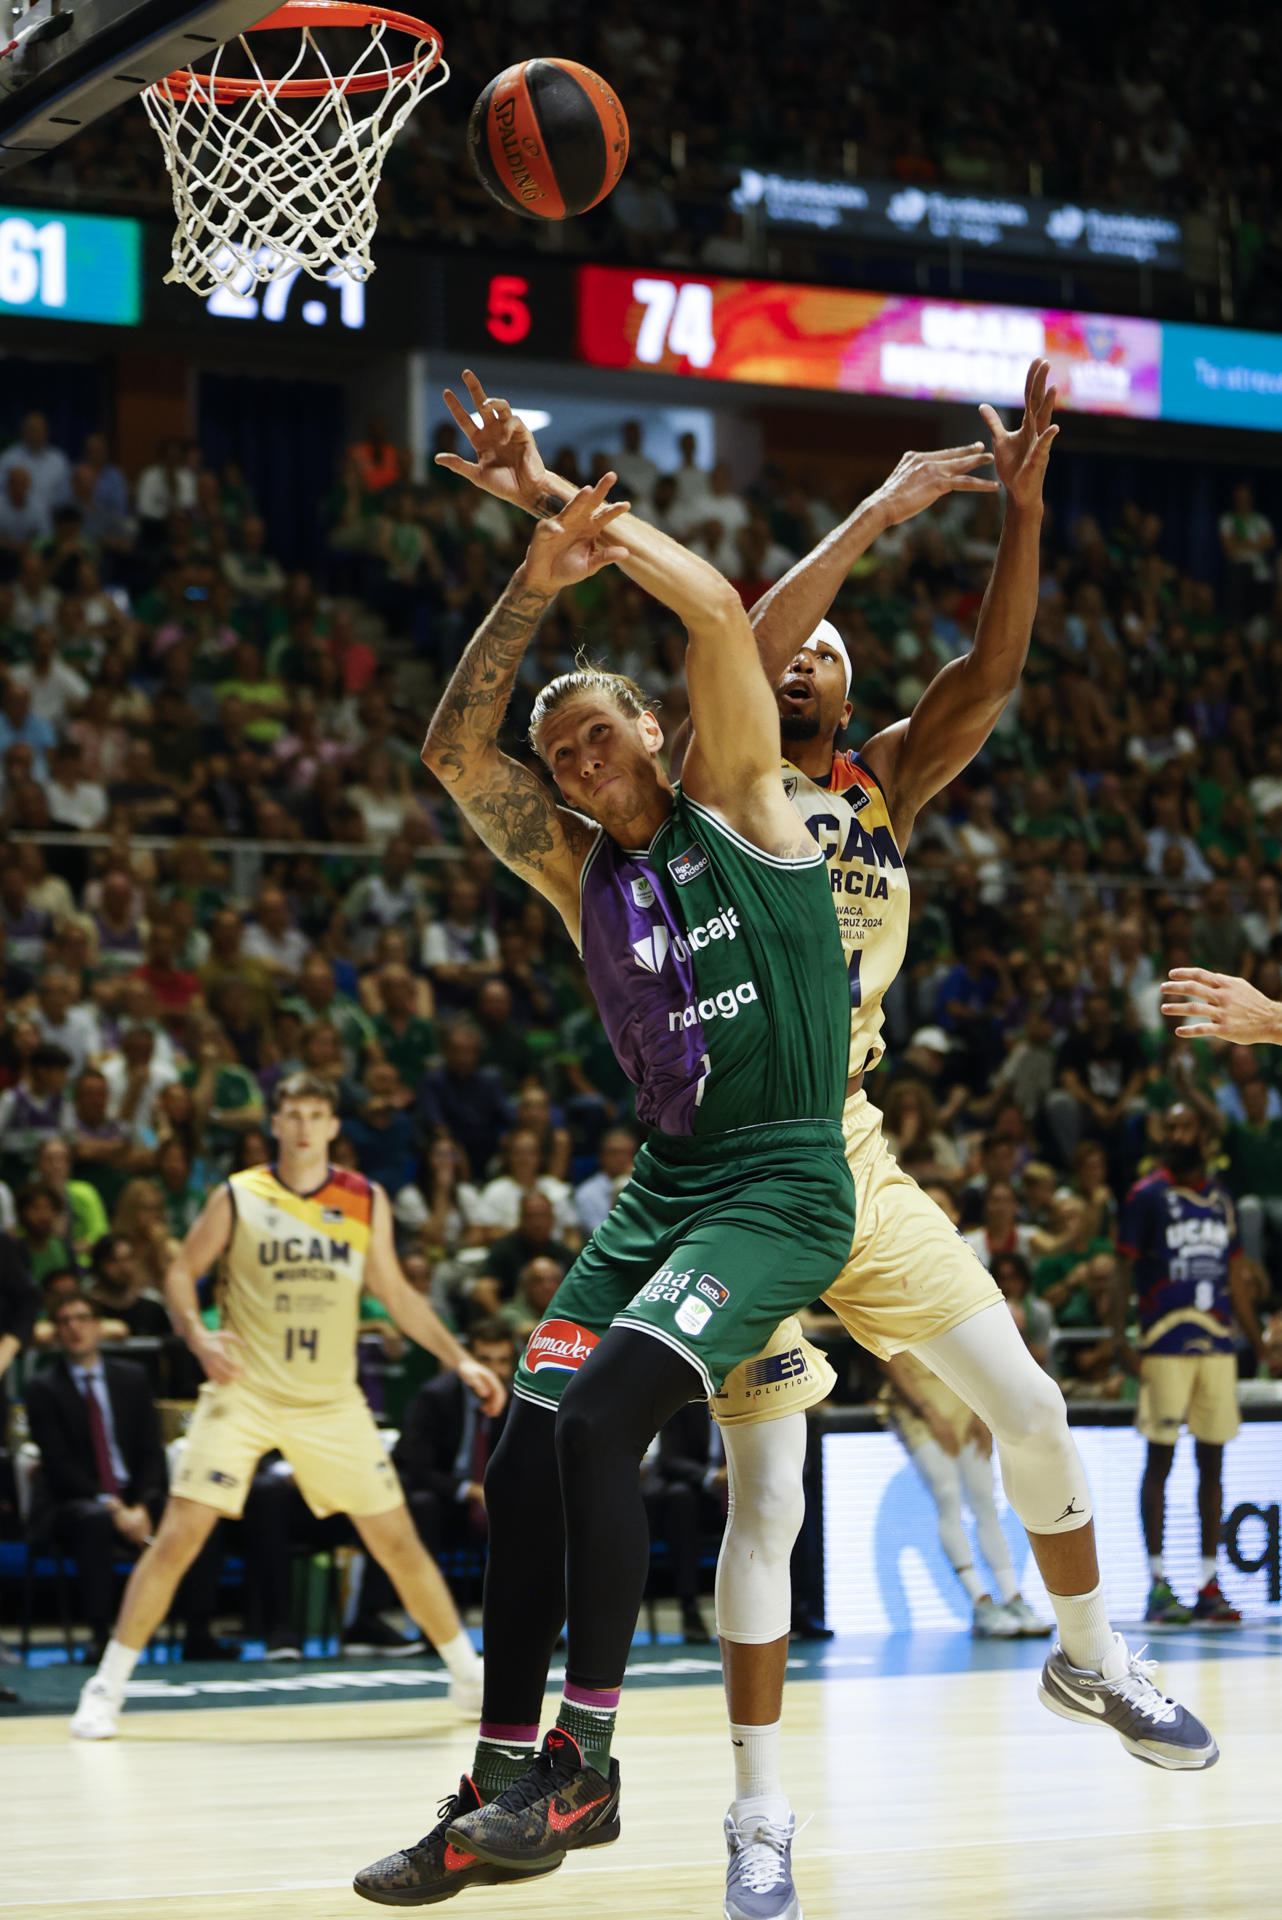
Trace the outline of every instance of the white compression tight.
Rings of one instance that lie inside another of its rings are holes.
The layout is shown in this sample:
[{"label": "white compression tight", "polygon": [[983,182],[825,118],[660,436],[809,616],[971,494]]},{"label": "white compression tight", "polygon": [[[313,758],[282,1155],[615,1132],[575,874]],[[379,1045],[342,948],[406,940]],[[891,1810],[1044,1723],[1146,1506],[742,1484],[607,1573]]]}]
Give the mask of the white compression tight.
[{"label": "white compression tight", "polygon": [[1011,1575],[1010,1553],[1000,1524],[993,1495],[993,1471],[991,1459],[969,1440],[956,1457],[950,1456],[937,1441],[927,1438],[912,1449],[912,1459],[936,1502],[941,1545],[955,1571],[971,1566],[971,1549],[962,1520],[962,1494],[976,1522],[976,1532],[981,1553],[990,1570],[1000,1578]]},{"label": "white compression tight", "polygon": [[945,1333],[914,1346],[911,1351],[970,1406],[994,1433],[1004,1485],[1011,1505],[1028,1532],[1050,1534],[1080,1529],[1091,1516],[1091,1501],[1083,1466],[1069,1429],[1062,1391],[1030,1355],[1004,1302],[995,1303]]},{"label": "white compression tight", "polygon": [[804,1516],[803,1470],[807,1437],[805,1412],[796,1412],[774,1420],[747,1426],[728,1426],[722,1429],[728,1472],[729,1506],[716,1574],[716,1618],[719,1637],[741,1644],[768,1644],[788,1634],[791,1622],[790,1556]]}]

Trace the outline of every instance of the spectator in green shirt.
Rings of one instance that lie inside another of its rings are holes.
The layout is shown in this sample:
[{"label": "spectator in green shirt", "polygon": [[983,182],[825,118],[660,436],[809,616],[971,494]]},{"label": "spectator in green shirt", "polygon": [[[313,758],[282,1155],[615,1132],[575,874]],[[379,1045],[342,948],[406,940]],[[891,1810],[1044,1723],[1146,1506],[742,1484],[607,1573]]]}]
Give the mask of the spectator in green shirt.
[{"label": "spectator in green shirt", "polygon": [[384,1011],[373,1019],[373,1033],[370,1052],[377,1047],[380,1058],[395,1067],[400,1080],[410,1090],[416,1089],[431,1058],[440,1050],[434,1024],[415,1013],[416,981],[408,966],[394,963],[381,968],[378,975],[379,994]]},{"label": "spectator in green shirt", "polygon": [[205,1128],[204,1139],[210,1155],[223,1163],[229,1159],[242,1132],[249,1128],[263,1125],[265,1110],[262,1093],[252,1074],[238,1061],[226,1033],[214,1018],[206,1016],[200,1022],[195,1064],[188,1066],[180,1077],[191,1093],[194,1111]]},{"label": "spectator in green shirt", "polygon": [[337,1032],[343,1049],[345,1073],[351,1074],[360,1055],[374,1036],[373,1022],[356,1001],[338,992],[331,963],[322,952],[313,951],[303,963],[299,975],[298,992],[283,1003],[285,1009],[298,1013],[309,1027],[320,1021],[332,1025]]},{"label": "spectator in green shirt", "polygon": [[70,1241],[76,1257],[85,1256],[95,1241],[108,1231],[108,1216],[101,1197],[89,1182],[71,1179],[71,1154],[67,1144],[59,1135],[43,1140],[35,1157],[35,1179],[55,1195],[61,1237]]},{"label": "spectator in green shirt", "polygon": [[183,1239],[198,1216],[204,1204],[205,1194],[193,1178],[192,1168],[185,1146],[174,1136],[169,1136],[159,1148],[156,1165],[157,1178],[162,1197],[167,1228],[176,1239]]},{"label": "spectator in green shirt", "polygon": [[1056,1203],[1060,1247],[1037,1262],[1033,1275],[1035,1289],[1054,1313],[1057,1325],[1064,1328],[1089,1327],[1106,1325],[1109,1294],[1115,1267],[1113,1242],[1094,1233],[1091,1212],[1081,1195],[1069,1192],[1059,1195]]},{"label": "spectator in green shirt", "polygon": [[1266,1232],[1272,1233],[1275,1246],[1282,1235],[1282,1119],[1268,1117],[1269,1087],[1259,1076],[1247,1081],[1238,1089],[1245,1112],[1245,1120],[1229,1123],[1220,1142],[1229,1157],[1225,1180],[1236,1203],[1243,1252],[1258,1265],[1264,1267]]},{"label": "spectator in green shirt", "polygon": [[259,746],[270,746],[284,733],[289,709],[289,692],[283,681],[266,675],[258,648],[250,641],[240,641],[234,651],[232,676],[217,683],[216,694],[220,705],[228,699],[237,699],[243,703],[247,714],[244,731],[247,738]]},{"label": "spectator in green shirt", "polygon": [[51,1188],[38,1181],[32,1181],[17,1195],[18,1239],[24,1248],[32,1281],[39,1285],[49,1273],[77,1265],[71,1245],[57,1230],[60,1210],[58,1197]]}]

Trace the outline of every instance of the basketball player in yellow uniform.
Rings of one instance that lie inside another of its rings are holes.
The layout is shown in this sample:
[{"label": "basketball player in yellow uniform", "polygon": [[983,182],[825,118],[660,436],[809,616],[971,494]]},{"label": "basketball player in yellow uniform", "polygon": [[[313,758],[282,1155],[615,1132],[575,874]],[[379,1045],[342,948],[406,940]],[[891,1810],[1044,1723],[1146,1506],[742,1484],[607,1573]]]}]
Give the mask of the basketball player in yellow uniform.
[{"label": "basketball player in yellow uniform", "polygon": [[[451,1698],[469,1711],[480,1711],[480,1665],[439,1571],[419,1540],[390,1459],[355,1377],[360,1295],[366,1288],[383,1302],[397,1326],[464,1379],[489,1415],[501,1410],[506,1392],[496,1376],[469,1356],[402,1274],[394,1252],[390,1205],[385,1191],[361,1175],[329,1166],[327,1150],[340,1129],[333,1088],[317,1076],[301,1073],[285,1077],[276,1088],[271,1122],[279,1153],[277,1164],[236,1173],[212,1193],[169,1268],[165,1289],[174,1323],[207,1372],[171,1495],[155,1537],[130,1576],[115,1632],[97,1672],[84,1688],[71,1730],[80,1738],[110,1738],[136,1658],[167,1613],[180,1581],[221,1517],[240,1516],[259,1458],[277,1447],[293,1469],[300,1491],[317,1517],[346,1512],[366,1547],[390,1577],[406,1610],[435,1645],[451,1674]],[[199,1313],[196,1281],[219,1262],[222,1330],[206,1330]]]}]

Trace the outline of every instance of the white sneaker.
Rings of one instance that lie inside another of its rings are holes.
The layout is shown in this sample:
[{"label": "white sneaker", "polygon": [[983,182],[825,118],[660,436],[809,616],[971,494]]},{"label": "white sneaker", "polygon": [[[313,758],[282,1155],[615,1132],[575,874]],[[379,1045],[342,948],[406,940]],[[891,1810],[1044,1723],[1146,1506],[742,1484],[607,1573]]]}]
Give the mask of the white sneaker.
[{"label": "white sneaker", "polygon": [[483,1679],[483,1664],[479,1659],[473,1672],[461,1678],[451,1677],[448,1690],[448,1699],[451,1706],[468,1717],[479,1720],[482,1709]]},{"label": "white sneaker", "polygon": [[985,1594],[974,1603],[971,1633],[974,1638],[981,1639],[1002,1639],[1019,1637],[1021,1629],[1007,1609]]},{"label": "white sneaker", "polygon": [[77,1708],[70,1724],[70,1731],[73,1737],[86,1740],[103,1740],[116,1737],[118,1731],[117,1718],[123,1703],[123,1698],[114,1691],[96,1674],[85,1685],[81,1692]]},{"label": "white sneaker", "polygon": [[1004,1611],[1014,1621],[1019,1637],[1038,1638],[1050,1637],[1054,1630],[1053,1623],[1045,1620],[1039,1616],[1021,1595],[1017,1594],[1009,1601],[1003,1603]]},{"label": "white sneaker", "polygon": [[723,1909],[724,1920],[802,1920],[802,1909],[791,1869],[791,1847],[795,1832],[795,1819],[790,1813],[785,1823],[750,1818],[738,1823],[733,1810],[725,1816],[724,1827],[728,1856]]}]

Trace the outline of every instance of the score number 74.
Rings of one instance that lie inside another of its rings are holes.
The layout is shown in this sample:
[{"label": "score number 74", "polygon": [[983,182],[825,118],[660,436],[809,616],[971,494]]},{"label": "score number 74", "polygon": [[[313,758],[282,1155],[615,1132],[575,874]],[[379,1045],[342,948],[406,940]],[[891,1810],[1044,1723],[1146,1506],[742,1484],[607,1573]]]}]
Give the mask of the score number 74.
[{"label": "score number 74", "polygon": [[667,352],[702,370],[710,366],[717,350],[713,326],[713,288],[706,283],[690,282],[679,285],[669,280],[640,277],[632,282],[632,299],[643,309],[634,348],[636,360],[647,365],[658,365]]}]

